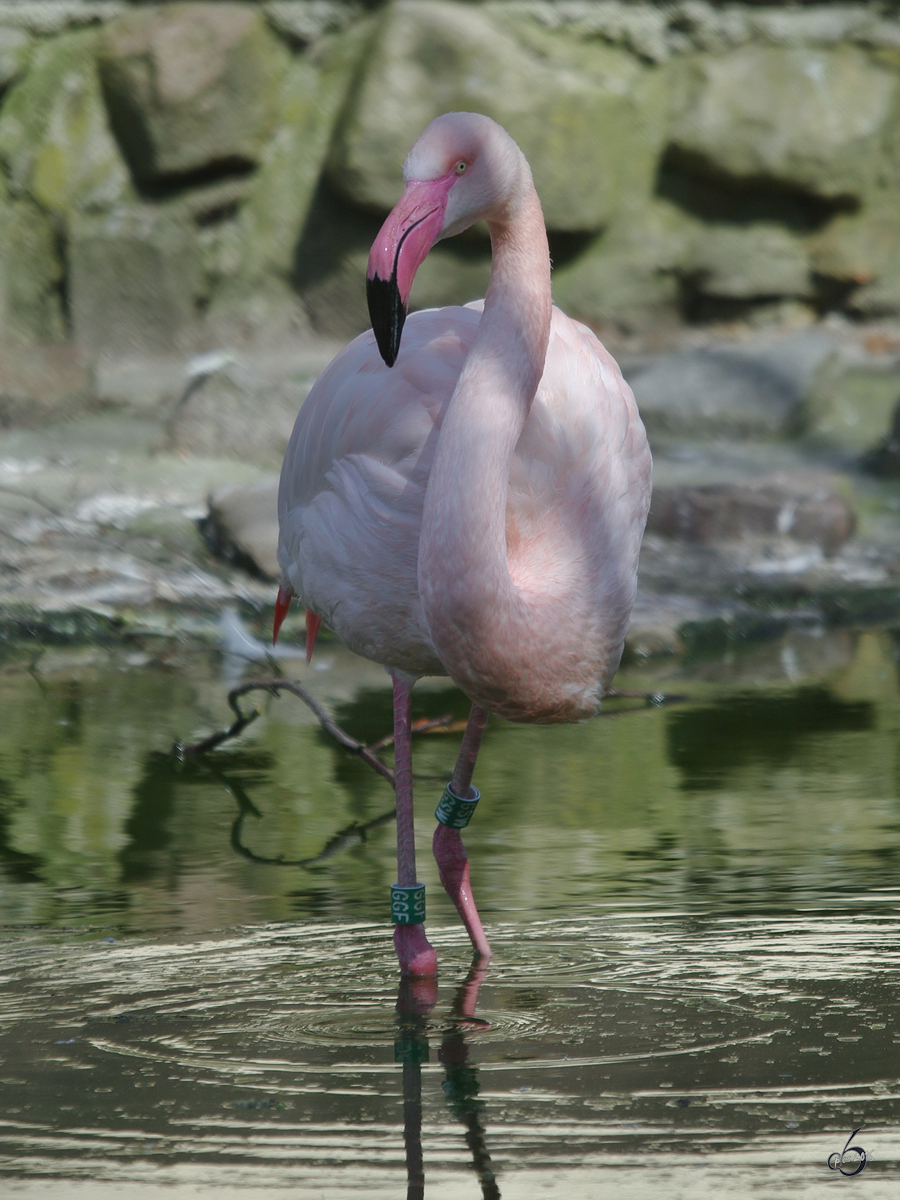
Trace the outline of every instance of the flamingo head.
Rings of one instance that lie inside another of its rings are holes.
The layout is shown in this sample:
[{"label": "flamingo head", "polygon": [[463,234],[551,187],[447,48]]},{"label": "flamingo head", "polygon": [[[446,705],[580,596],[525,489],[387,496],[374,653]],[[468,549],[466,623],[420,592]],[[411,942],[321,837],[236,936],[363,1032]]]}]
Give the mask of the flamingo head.
[{"label": "flamingo head", "polygon": [[418,138],[404,164],[405,191],[382,227],[370,251],[367,276],[367,298],[373,329],[380,352],[389,368],[396,361],[415,273],[436,241],[463,231],[480,219],[500,220],[515,194],[518,173],[526,162],[512,139],[498,124],[481,114],[449,113],[435,119]]}]

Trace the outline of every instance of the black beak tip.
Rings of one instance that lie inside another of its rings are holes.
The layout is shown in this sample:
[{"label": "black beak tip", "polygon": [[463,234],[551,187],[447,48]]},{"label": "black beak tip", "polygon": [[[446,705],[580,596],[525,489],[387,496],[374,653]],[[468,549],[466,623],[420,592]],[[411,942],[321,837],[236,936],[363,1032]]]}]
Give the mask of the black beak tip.
[{"label": "black beak tip", "polygon": [[406,307],[402,301],[395,279],[385,280],[376,275],[368,278],[366,286],[368,307],[373,330],[380,353],[387,366],[392,368],[398,356],[403,326],[407,315]]}]

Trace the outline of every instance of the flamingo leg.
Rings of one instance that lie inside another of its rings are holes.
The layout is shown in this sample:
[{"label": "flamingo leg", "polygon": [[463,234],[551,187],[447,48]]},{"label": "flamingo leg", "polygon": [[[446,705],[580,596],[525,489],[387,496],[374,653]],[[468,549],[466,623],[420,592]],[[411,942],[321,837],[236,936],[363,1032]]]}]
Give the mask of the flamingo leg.
[{"label": "flamingo leg", "polygon": [[[398,885],[407,886],[416,884],[414,821],[411,746],[411,696],[414,680],[399,673],[392,673],[393,686],[395,769],[397,824],[397,843]],[[437,954],[427,940],[422,923],[394,925],[394,943],[402,974],[415,977],[428,977],[437,974]]]},{"label": "flamingo leg", "polygon": [[[492,953],[480,919],[470,885],[468,857],[459,831],[438,823],[433,838],[433,851],[443,886],[452,900],[464,923],[478,958],[483,964],[490,960]],[[455,796],[464,797],[468,795],[475,764],[480,747],[488,715],[485,710],[473,704],[450,785]]]}]

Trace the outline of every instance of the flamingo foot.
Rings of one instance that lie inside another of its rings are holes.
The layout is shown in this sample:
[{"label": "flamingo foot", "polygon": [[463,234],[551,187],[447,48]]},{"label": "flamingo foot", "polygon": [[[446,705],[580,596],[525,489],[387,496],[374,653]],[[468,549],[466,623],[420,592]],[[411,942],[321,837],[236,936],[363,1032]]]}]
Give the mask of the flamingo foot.
[{"label": "flamingo foot", "polygon": [[476,966],[486,966],[493,954],[486,938],[471,890],[468,859],[459,831],[438,823],[433,838],[433,853],[439,869],[441,881],[464,923],[477,955]]},{"label": "flamingo foot", "polygon": [[417,978],[431,978],[437,976],[437,954],[425,936],[424,925],[420,924],[396,925],[394,929],[394,945],[399,961],[402,975]]}]

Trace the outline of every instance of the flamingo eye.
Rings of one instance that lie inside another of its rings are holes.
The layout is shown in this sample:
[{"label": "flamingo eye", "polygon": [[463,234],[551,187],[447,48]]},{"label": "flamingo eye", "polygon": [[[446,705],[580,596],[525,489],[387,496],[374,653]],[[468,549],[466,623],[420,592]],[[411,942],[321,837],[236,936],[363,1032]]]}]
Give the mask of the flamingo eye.
[{"label": "flamingo eye", "polygon": [[468,165],[466,161],[461,160],[456,163],[454,170],[457,175],[462,175],[466,170]]}]

